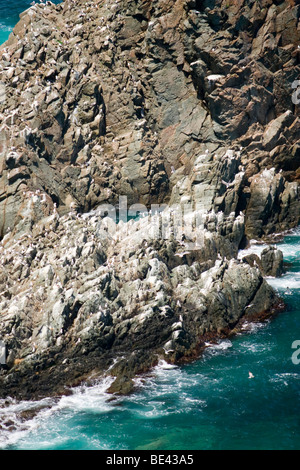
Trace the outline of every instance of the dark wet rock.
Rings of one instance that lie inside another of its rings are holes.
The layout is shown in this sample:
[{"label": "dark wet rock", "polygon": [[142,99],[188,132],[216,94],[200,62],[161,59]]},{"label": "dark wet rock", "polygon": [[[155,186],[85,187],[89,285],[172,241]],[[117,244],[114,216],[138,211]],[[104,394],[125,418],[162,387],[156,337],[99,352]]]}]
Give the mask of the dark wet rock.
[{"label": "dark wet rock", "polygon": [[119,376],[108,389],[107,392],[112,394],[123,395],[127,395],[131,393],[134,389],[134,384],[132,380],[125,376]]}]

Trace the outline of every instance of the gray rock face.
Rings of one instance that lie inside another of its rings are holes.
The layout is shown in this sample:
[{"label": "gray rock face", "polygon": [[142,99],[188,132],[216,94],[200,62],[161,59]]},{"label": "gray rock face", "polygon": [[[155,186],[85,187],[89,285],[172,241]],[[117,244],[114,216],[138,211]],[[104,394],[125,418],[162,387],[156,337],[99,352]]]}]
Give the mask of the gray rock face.
[{"label": "gray rock face", "polygon": [[[282,1],[277,5],[265,0],[261,12],[255,4],[232,2],[224,8],[225,0],[195,6],[186,1],[145,3],[123,0],[112,5],[92,2],[66,0],[62,5],[35,5],[22,15],[7,43],[1,47],[0,80],[5,93],[0,105],[1,140],[0,227],[2,234],[18,223],[29,192],[39,190],[48,196],[48,204],[56,203],[61,214],[66,213],[73,205],[86,212],[104,202],[116,204],[120,194],[128,196],[130,202],[146,204],[168,202],[173,189],[172,179],[173,169],[181,175],[189,172],[191,164],[208,148],[212,155],[230,147],[236,150],[243,146],[241,158],[245,176],[235,197],[239,208],[246,210],[249,202],[249,237],[260,237],[275,230],[280,231],[299,223],[298,157],[294,157],[299,135],[298,109],[293,102],[293,83],[298,77],[297,42],[299,34],[295,20],[299,7]],[[276,185],[278,170],[284,170],[275,195],[276,209],[272,203],[260,210],[257,198],[261,199],[259,174],[271,168],[275,170],[272,186]],[[252,210],[257,214],[258,224],[253,223]],[[36,220],[45,214],[35,214]]]},{"label": "gray rock face", "polygon": [[279,277],[283,274],[284,270],[283,261],[283,255],[282,251],[278,250],[273,247],[269,247],[264,249],[261,255],[261,260],[263,272],[265,275],[269,275],[275,277]]},{"label": "gray rock face", "polygon": [[[28,398],[49,393],[62,393],[65,387],[106,371],[118,377],[111,391],[130,392],[134,375],[148,369],[161,357],[173,362],[196,356],[206,337],[230,333],[246,315],[257,315],[272,311],[280,302],[262,276],[282,273],[282,257],[278,251],[266,250],[258,262],[237,260],[238,249],[251,239],[261,239],[298,225],[300,217],[299,190],[299,111],[292,88],[299,75],[299,7],[295,2],[263,0],[259,8],[257,2],[216,0],[200,2],[183,0],[150,2],[125,0],[114,2],[65,0],[62,5],[38,4],[23,13],[8,41],[0,47],[0,224],[1,249],[0,300],[1,315],[0,336],[6,339],[7,369],[1,370],[0,395],[13,394]],[[99,210],[105,207],[120,209],[122,196],[135,213],[136,205],[145,217],[116,225]]]},{"label": "gray rock face", "polygon": [[285,272],[284,264],[283,255],[282,251],[273,246],[267,246],[262,252],[260,257],[256,254],[245,255],[242,259],[246,262],[251,266],[258,267],[264,276],[279,277]]},{"label": "gray rock face", "polygon": [[[76,213],[61,217],[55,213],[35,224],[32,230],[15,239],[9,234],[3,239],[0,254],[3,268],[0,281],[1,291],[1,314],[0,336],[6,340],[8,372],[0,387],[1,395],[10,391],[25,397],[44,392],[49,394],[54,380],[57,388],[73,384],[76,377],[71,373],[63,373],[65,362],[76,363],[76,369],[82,379],[84,369],[86,374],[96,370],[103,373],[107,369],[118,376],[117,384],[127,390],[134,374],[145,370],[160,358],[175,362],[194,354],[206,335],[215,334],[222,335],[234,328],[245,314],[263,313],[271,309],[278,300],[258,269],[242,261],[235,260],[234,256],[243,234],[243,220],[226,220],[226,224],[211,217],[207,228],[202,228],[202,237],[192,240],[192,231],[188,232],[189,239],[176,238],[175,233],[163,237],[164,222],[174,213],[169,208],[160,214],[149,215],[136,221],[114,225],[111,218],[103,218],[94,212],[80,216]],[[39,378],[32,383],[27,378],[39,370]],[[14,379],[23,384],[21,388],[14,386]],[[229,240],[226,230],[236,236]],[[124,365],[124,355],[130,366]],[[124,374],[129,380],[120,379]]]}]

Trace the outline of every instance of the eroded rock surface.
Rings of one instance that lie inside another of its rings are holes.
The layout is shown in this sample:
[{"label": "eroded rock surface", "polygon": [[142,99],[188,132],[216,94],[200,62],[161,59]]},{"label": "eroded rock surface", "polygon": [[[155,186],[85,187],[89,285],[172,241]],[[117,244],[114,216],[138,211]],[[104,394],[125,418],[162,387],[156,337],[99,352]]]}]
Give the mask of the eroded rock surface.
[{"label": "eroded rock surface", "polygon": [[[39,4],[24,12],[6,44],[0,46],[0,152],[1,316],[0,333],[7,345],[7,369],[2,369],[1,395],[12,393],[27,397],[65,390],[64,386],[108,370],[119,378],[114,389],[130,390],[132,376],[149,368],[161,357],[175,361],[194,356],[206,335],[230,332],[246,314],[254,315],[273,310],[279,301],[262,276],[281,274],[282,260],[278,252],[266,251],[259,264],[237,259],[238,250],[252,239],[262,239],[299,225],[299,109],[295,83],[299,76],[299,6],[296,1],[156,0],[82,1],[65,0],[61,5]],[[128,205],[143,204],[147,216],[116,227],[97,210],[104,204],[119,207],[121,196],[127,198]],[[159,216],[149,211],[154,204],[167,208]]]},{"label": "eroded rock surface", "polygon": [[[236,233],[236,242],[230,242],[222,221],[212,219],[207,228],[202,228],[203,238],[195,241],[191,250],[192,239],[183,242],[171,235],[167,237],[159,236],[166,215],[173,215],[167,211],[125,224],[121,223],[112,228],[111,218],[102,218],[94,214],[59,216],[55,213],[36,224],[33,230],[16,239],[5,237],[0,252],[2,268],[1,283],[1,317],[0,336],[5,339],[9,372],[3,379],[0,388],[2,394],[7,388],[24,397],[45,392],[50,395],[54,382],[61,391],[65,385],[72,385],[77,376],[86,378],[93,372],[114,374],[133,378],[134,374],[145,371],[161,358],[173,362],[193,356],[207,335],[225,334],[236,326],[243,315],[262,313],[274,308],[278,300],[258,269],[234,257],[242,235],[243,219],[228,221],[226,227],[230,234]],[[28,380],[34,374],[34,381]]]}]

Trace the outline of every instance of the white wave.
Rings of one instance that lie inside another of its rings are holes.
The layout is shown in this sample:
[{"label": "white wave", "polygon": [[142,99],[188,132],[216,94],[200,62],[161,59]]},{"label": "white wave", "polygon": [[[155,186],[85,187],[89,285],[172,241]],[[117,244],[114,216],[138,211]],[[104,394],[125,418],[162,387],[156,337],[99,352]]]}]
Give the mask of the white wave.
[{"label": "white wave", "polygon": [[[18,402],[14,400],[0,400],[0,449],[4,449],[17,443],[24,440],[29,433],[39,432],[40,428],[44,430],[48,423],[54,416],[58,417],[65,413],[69,417],[79,412],[85,411],[101,414],[110,412],[115,407],[110,403],[111,395],[107,394],[107,389],[115,379],[108,377],[91,386],[85,385],[80,386],[71,390],[72,394],[64,396],[59,399],[55,399],[49,398],[38,401],[24,401]],[[39,447],[46,448],[50,445],[48,441],[39,442]],[[23,416],[32,412],[34,417],[27,419]],[[55,445],[55,438],[51,438],[51,446]],[[61,437],[58,437],[57,443],[62,444]]]},{"label": "white wave", "polygon": [[[275,246],[283,252],[284,257],[289,259],[298,257],[299,259],[300,253],[300,247],[296,240],[294,244],[288,243],[284,241],[278,243],[274,243],[266,244],[255,240],[251,240],[248,247],[238,251],[238,259],[242,259],[245,255],[255,254],[260,256],[263,250],[269,246]],[[300,237],[300,226],[288,232],[287,237]]]},{"label": "white wave", "polygon": [[175,369],[179,368],[175,365],[167,363],[165,360],[160,360],[158,364],[155,368],[154,370],[157,372],[161,370],[167,370]]},{"label": "white wave", "polygon": [[283,244],[276,247],[282,251],[284,258],[288,261],[292,261],[297,259],[298,258],[299,260],[300,252],[300,248],[299,244]]},{"label": "white wave", "polygon": [[225,351],[233,346],[231,341],[228,339],[224,339],[226,340],[222,340],[216,343],[206,343],[207,348],[206,351],[209,351],[213,353],[217,353],[220,352]]},{"label": "white wave", "polygon": [[288,234],[288,236],[296,236],[296,237],[300,236],[300,226],[297,227],[291,230]]},{"label": "white wave", "polygon": [[276,373],[274,377],[270,379],[275,381],[279,379],[279,380],[284,379],[294,379],[298,380],[300,379],[300,375],[297,373],[286,372],[282,373]]},{"label": "white wave", "polygon": [[240,259],[241,259],[245,256],[252,254],[255,254],[259,256],[259,258],[263,250],[269,246],[270,245],[260,243],[254,240],[251,240],[248,248],[242,249],[244,250],[239,250],[237,258]]},{"label": "white wave", "polygon": [[[18,402],[12,399],[0,400],[0,422],[1,426],[0,433],[0,449],[2,449],[15,444],[26,436],[25,435],[37,428],[39,425],[39,418],[48,407],[52,407],[54,403],[52,398],[36,401],[24,401]],[[28,413],[32,413],[33,417],[30,419],[26,419],[26,414],[28,417]]]},{"label": "white wave", "polygon": [[112,405],[107,401],[112,396],[107,394],[107,390],[114,380],[112,377],[107,377],[98,382],[94,386],[84,385],[74,388],[71,395],[63,396],[59,401],[55,407],[55,410],[62,410],[83,411],[93,411],[97,413],[105,413],[113,409]]},{"label": "white wave", "polygon": [[150,419],[165,417],[171,414],[175,414],[175,409],[170,407],[166,407],[166,406],[165,402],[153,401],[152,402],[141,409],[136,410],[137,415],[140,417]]},{"label": "white wave", "polygon": [[190,408],[195,407],[193,406],[202,407],[206,407],[207,405],[206,401],[202,399],[195,398],[189,397],[182,397],[185,406],[186,405],[191,404]]},{"label": "white wave", "polygon": [[292,382],[300,379],[300,375],[297,373],[277,373],[272,377],[268,380],[272,383],[274,383],[282,385],[287,386]]},{"label": "white wave", "polygon": [[14,29],[13,28],[5,24],[1,23],[0,24],[0,31],[9,32],[10,32]]},{"label": "white wave", "polygon": [[[150,419],[160,418],[172,415],[186,414],[196,409],[198,410],[206,407],[207,405],[206,401],[201,399],[195,398],[188,396],[185,395],[177,397],[179,398],[171,404],[168,404],[164,401],[152,401],[143,408],[136,411],[139,417]],[[174,388],[173,391],[174,394]]]},{"label": "white wave", "polygon": [[266,342],[262,343],[254,343],[244,342],[243,344],[239,346],[240,350],[241,351],[245,351],[248,353],[252,353],[257,354],[269,351],[270,353],[273,349],[275,344]]},{"label": "white wave", "polygon": [[260,330],[266,327],[266,322],[263,323],[259,322],[251,322],[245,321],[241,328],[243,334],[244,333],[246,332],[251,334],[254,333],[254,334],[256,333]]},{"label": "white wave", "polygon": [[292,295],[296,291],[300,289],[300,273],[289,273],[279,278],[267,277],[266,279],[269,284],[276,290],[286,295]]}]

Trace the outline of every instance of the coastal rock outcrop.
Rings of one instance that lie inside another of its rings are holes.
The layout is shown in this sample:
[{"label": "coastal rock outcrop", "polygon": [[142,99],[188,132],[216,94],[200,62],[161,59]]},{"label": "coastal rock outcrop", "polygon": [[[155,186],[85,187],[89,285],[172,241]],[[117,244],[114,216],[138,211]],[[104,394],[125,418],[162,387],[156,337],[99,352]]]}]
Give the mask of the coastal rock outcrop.
[{"label": "coastal rock outcrop", "polygon": [[[279,252],[270,248],[263,253],[259,263],[238,259],[238,251],[253,239],[264,240],[299,224],[299,106],[297,90],[299,71],[299,6],[295,1],[209,0],[128,0],[106,1],[66,0],[61,4],[43,3],[35,5],[22,14],[8,41],[0,47],[0,258],[1,262],[0,335],[7,347],[7,361],[0,378],[0,395],[13,394],[26,398],[52,393],[63,393],[64,387],[107,372],[118,377],[113,390],[130,391],[134,375],[150,369],[161,356],[174,363],[196,356],[208,336],[227,334],[236,328],[242,318],[272,312],[281,303],[263,277],[282,274],[282,260]],[[120,216],[124,199],[134,220],[125,223]]]},{"label": "coastal rock outcrop", "polygon": [[[0,253],[3,268],[0,281],[1,295],[1,317],[0,336],[5,339],[8,371],[3,371],[0,392],[4,396],[7,390],[23,398],[52,393],[53,385],[61,392],[81,378],[88,378],[96,372],[114,374],[127,391],[128,381],[120,378],[124,376],[132,380],[135,374],[142,372],[162,358],[174,363],[192,357],[204,343],[206,336],[224,335],[235,327],[244,315],[261,314],[275,307],[278,299],[256,266],[252,267],[246,262],[234,258],[234,242],[227,244],[227,233],[216,237],[212,228],[203,230],[204,236],[202,240],[183,242],[173,236],[164,238],[161,232],[167,211],[124,224],[120,223],[112,226],[112,220],[93,213],[79,216],[74,213],[61,217],[55,213],[35,225],[32,231],[27,232],[17,239],[5,237],[2,242]],[[223,231],[222,222],[214,221],[216,231]],[[236,251],[242,231],[235,245]],[[228,255],[228,245],[233,251]],[[34,374],[34,381],[29,379]]]},{"label": "coastal rock outcrop", "polygon": [[[299,75],[299,29],[296,25],[300,7],[286,1],[274,3],[266,0],[261,10],[254,1],[233,2],[219,1],[190,2],[185,0],[145,2],[117,1],[110,5],[101,1],[67,1],[61,4],[38,4],[23,13],[8,42],[1,46],[0,82],[6,97],[0,102],[1,124],[1,173],[0,184],[1,202],[0,225],[2,236],[18,222],[29,191],[41,190],[63,215],[75,205],[80,211],[87,211],[104,202],[117,204],[119,194],[126,195],[131,203],[167,203],[173,188],[171,178],[174,172],[189,172],[190,166],[207,148],[213,153],[225,147],[243,148],[241,160],[246,174],[238,197],[241,210],[249,208],[249,222],[245,225],[250,237],[260,237],[275,230],[280,231],[299,223],[298,167],[299,125],[297,101],[293,87]],[[265,196],[273,200],[256,218],[263,221],[255,227],[251,213],[259,211],[259,201],[265,206]],[[266,196],[260,191],[266,191],[264,171],[275,170],[271,178],[274,189]]]}]

